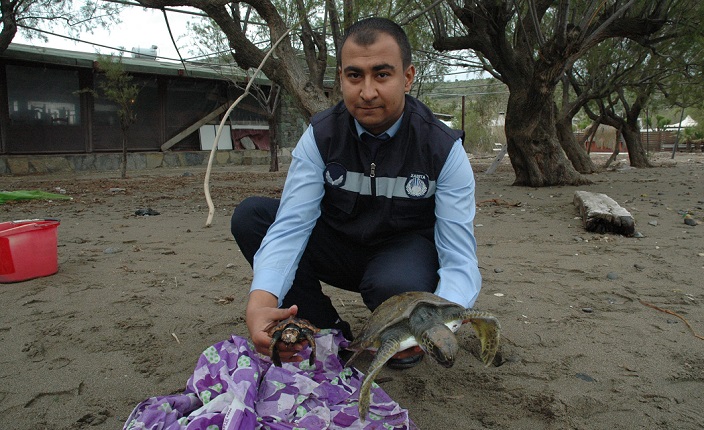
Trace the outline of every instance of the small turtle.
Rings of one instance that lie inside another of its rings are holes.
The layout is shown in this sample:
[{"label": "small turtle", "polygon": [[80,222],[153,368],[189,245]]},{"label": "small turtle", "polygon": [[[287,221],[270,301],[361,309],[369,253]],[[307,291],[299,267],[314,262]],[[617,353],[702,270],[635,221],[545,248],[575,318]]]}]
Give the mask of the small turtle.
[{"label": "small turtle", "polygon": [[307,340],[311,348],[309,363],[311,365],[315,362],[316,350],[314,335],[320,330],[304,318],[289,317],[288,319],[280,321],[271,325],[267,330],[268,334],[272,338],[269,349],[269,353],[275,365],[281,367],[282,365],[276,343],[280,341],[288,345],[290,345]]},{"label": "small turtle", "polygon": [[370,392],[373,381],[388,360],[398,352],[419,345],[423,351],[445,367],[451,367],[459,349],[458,343],[454,334],[462,324],[469,322],[474,327],[481,342],[481,359],[487,367],[491,364],[498,349],[500,333],[500,325],[497,319],[488,313],[468,309],[428,292],[407,292],[389,298],[376,308],[357,338],[347,349],[355,351],[351,358],[347,361],[347,366],[365,350],[377,350],[361,387],[359,395],[359,412],[362,419],[366,419],[370,404]]}]

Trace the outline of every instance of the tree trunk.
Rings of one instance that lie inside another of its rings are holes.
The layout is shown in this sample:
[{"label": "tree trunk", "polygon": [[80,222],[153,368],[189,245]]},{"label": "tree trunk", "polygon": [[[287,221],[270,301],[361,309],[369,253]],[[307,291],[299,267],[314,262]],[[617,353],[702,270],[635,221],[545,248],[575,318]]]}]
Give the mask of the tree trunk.
[{"label": "tree trunk", "polygon": [[[575,170],[562,148],[557,137],[554,104],[549,97],[539,97],[538,92],[514,87],[510,94],[507,109],[505,127],[509,155],[516,175],[514,185],[538,187],[557,185],[581,185],[591,183]],[[545,94],[553,94],[549,91],[540,91]]]},{"label": "tree trunk", "polygon": [[17,13],[15,10],[16,2],[2,1],[0,4],[0,15],[2,19],[0,23],[2,26],[0,33],[0,53],[5,51],[14,38],[17,32],[17,27],[16,18]]},{"label": "tree trunk", "polygon": [[614,146],[614,149],[611,156],[609,158],[604,165],[603,169],[608,169],[611,164],[611,163],[615,161],[620,152],[621,140],[622,133],[621,130],[617,130],[616,139]]},{"label": "tree trunk", "polygon": [[121,173],[121,178],[124,179],[126,178],[127,160],[127,140],[128,142],[127,134],[127,130],[123,128],[122,133],[122,150]]},{"label": "tree trunk", "polygon": [[276,109],[273,114],[268,116],[269,135],[270,149],[270,163],[269,172],[279,172],[278,153],[278,146],[277,130],[278,116],[279,109]]},{"label": "tree trunk", "polygon": [[584,148],[577,141],[574,135],[572,128],[571,118],[559,117],[556,121],[556,133],[562,148],[575,169],[582,174],[591,174],[596,172],[597,168]]},{"label": "tree trunk", "polygon": [[638,117],[641,110],[633,107],[627,111],[628,121],[610,112],[602,116],[603,123],[611,126],[620,130],[628,150],[629,162],[632,167],[644,168],[653,166],[648,159],[640,137],[640,129],[637,122]]},{"label": "tree trunk", "polygon": [[653,167],[649,160],[648,160],[646,152],[641,140],[640,131],[639,127],[630,123],[630,122],[625,123],[621,130],[628,151],[630,166],[640,168]]}]

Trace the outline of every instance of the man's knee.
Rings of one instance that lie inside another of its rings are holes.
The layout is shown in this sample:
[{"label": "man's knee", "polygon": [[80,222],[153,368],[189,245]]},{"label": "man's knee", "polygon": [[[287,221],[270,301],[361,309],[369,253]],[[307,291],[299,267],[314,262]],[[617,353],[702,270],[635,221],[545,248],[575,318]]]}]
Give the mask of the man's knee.
[{"label": "man's knee", "polygon": [[240,249],[247,260],[251,263],[254,255],[258,249],[269,227],[273,223],[278,207],[278,200],[269,198],[259,197],[249,197],[242,201],[235,209],[231,218],[231,232]]},{"label": "man's knee", "polygon": [[245,225],[251,223],[253,208],[255,206],[253,197],[249,197],[238,204],[234,210],[231,219],[231,232],[235,240],[248,230]]},{"label": "man's knee", "polygon": [[420,291],[435,292],[439,278],[436,271],[431,268],[416,268],[399,271],[388,271],[377,273],[371,278],[365,286],[360,288],[365,303],[370,310],[373,310],[387,299],[395,295],[410,291]]},{"label": "man's knee", "polygon": [[[248,235],[257,234],[262,227],[265,227],[265,232],[274,219],[278,202],[273,199],[261,197],[248,197],[238,204],[233,213],[231,219],[231,233],[235,239],[247,237]],[[273,216],[271,213],[272,206],[274,207],[273,212]]]}]

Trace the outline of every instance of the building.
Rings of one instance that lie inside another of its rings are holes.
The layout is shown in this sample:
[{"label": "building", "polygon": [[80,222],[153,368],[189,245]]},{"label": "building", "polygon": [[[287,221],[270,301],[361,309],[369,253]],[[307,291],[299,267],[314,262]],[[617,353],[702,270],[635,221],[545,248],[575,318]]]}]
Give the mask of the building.
[{"label": "building", "polygon": [[[122,140],[117,105],[101,95],[101,82],[106,77],[99,71],[98,54],[70,51],[16,44],[12,44],[0,57],[0,156],[6,160],[10,157],[37,155],[77,155],[116,154],[122,152]],[[247,78],[241,71],[197,65],[158,61],[151,55],[136,55],[121,59],[124,68],[140,88],[135,105],[136,121],[128,130],[128,151],[132,154],[154,152],[202,151],[212,148],[215,127],[230,104],[241,95]],[[249,96],[240,102],[231,115],[219,144],[219,149],[235,149],[253,145],[261,149],[269,149],[267,114],[253,97]],[[269,82],[263,79],[256,83],[270,89]]]}]

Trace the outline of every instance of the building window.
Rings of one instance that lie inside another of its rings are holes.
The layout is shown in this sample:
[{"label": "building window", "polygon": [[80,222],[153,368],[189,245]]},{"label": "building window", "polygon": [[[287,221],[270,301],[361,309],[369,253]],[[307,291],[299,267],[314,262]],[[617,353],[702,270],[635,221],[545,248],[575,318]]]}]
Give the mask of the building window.
[{"label": "building window", "polygon": [[79,76],[78,71],[10,65],[6,66],[8,89],[9,115],[12,125],[81,125],[80,113]]}]

